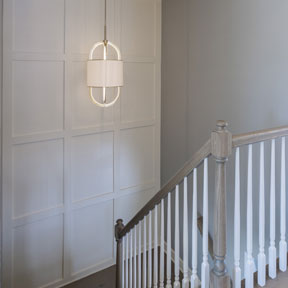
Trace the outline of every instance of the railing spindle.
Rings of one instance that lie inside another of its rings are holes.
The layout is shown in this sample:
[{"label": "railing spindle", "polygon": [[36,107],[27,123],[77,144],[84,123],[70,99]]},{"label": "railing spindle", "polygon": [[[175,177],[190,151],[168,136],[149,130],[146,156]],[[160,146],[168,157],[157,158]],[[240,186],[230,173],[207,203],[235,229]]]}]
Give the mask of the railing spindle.
[{"label": "railing spindle", "polygon": [[142,241],[141,237],[142,239],[141,235],[142,223],[140,220],[138,227],[139,230],[138,231],[139,235],[138,233],[138,287],[141,288],[142,279],[141,275],[142,276],[141,258],[142,251],[141,250],[141,239]]},{"label": "railing spindle", "polygon": [[130,254],[129,265],[130,263],[129,272],[129,287],[132,288],[133,286],[133,230],[131,230],[130,235]]},{"label": "railing spindle", "polygon": [[147,240],[147,234],[146,229],[147,231],[147,226],[146,220],[147,216],[144,217],[143,238],[143,287],[146,288],[147,286],[147,275],[146,271],[147,267],[146,258],[147,248],[146,250]]},{"label": "railing spindle", "polygon": [[192,218],[192,267],[191,284],[191,288],[199,287],[198,286],[197,265],[197,169],[196,167],[193,171],[193,189]]},{"label": "railing spindle", "polygon": [[239,147],[236,148],[235,157],[235,192],[234,213],[234,260],[233,281],[233,287],[237,288],[241,288],[241,278],[240,257],[240,154]]},{"label": "railing spindle", "polygon": [[127,233],[126,238],[126,263],[125,263],[126,268],[125,275],[126,273],[125,282],[125,287],[128,288],[129,286],[129,265],[128,267],[129,261],[129,233]]},{"label": "railing spindle", "polygon": [[175,263],[174,267],[175,269],[174,274],[175,280],[174,278],[174,283],[173,287],[176,288],[180,288],[179,267],[179,185],[176,185],[175,194]]},{"label": "railing spindle", "polygon": [[275,236],[275,139],[272,139],[271,144],[271,162],[270,191],[270,237],[269,258],[269,277],[273,279],[276,277],[276,257]]},{"label": "railing spindle", "polygon": [[156,205],[154,209],[154,274],[153,272],[154,279],[153,277],[154,283],[154,288],[157,288],[158,286],[158,206]]},{"label": "railing spindle", "polygon": [[149,228],[148,226],[149,232],[148,230],[149,235],[148,244],[149,244],[148,253],[148,287],[151,288],[152,286],[152,211],[150,211],[149,214]]},{"label": "railing spindle", "polygon": [[133,271],[134,277],[133,276],[134,283],[134,287],[137,287],[137,226],[135,226],[133,230],[134,230],[134,263],[133,261],[134,267],[134,273]]},{"label": "railing spindle", "polygon": [[171,277],[171,192],[168,193],[167,206],[167,265],[166,277],[167,279],[166,284],[166,288],[172,288]]},{"label": "railing spindle", "polygon": [[280,270],[284,272],[285,271],[287,270],[287,252],[286,231],[286,177],[286,165],[285,160],[286,162],[285,143],[285,137],[282,137],[281,142],[281,201],[281,211],[280,228],[280,232],[279,255],[279,266]]},{"label": "railing spindle", "polygon": [[248,167],[247,188],[247,257],[245,267],[246,265],[245,274],[245,287],[249,288],[254,287],[254,281],[253,277],[254,269],[254,265],[252,253],[253,253],[253,205],[252,200],[253,202],[252,187],[252,147],[251,143],[248,147]]},{"label": "railing spindle", "polygon": [[208,258],[208,160],[209,159],[205,158],[204,163],[204,168],[203,166],[204,171],[203,180],[203,259],[201,267],[201,287],[204,288],[209,288],[209,271],[210,273]]},{"label": "railing spindle", "polygon": [[259,244],[258,265],[258,284],[263,287],[266,283],[266,265],[265,244],[265,181],[264,170],[265,166],[264,157],[264,142],[260,142],[260,174],[259,185],[260,183],[259,190]]},{"label": "railing spindle", "polygon": [[183,272],[182,287],[185,288],[189,288],[189,284],[188,267],[188,197],[187,192],[187,177],[184,178],[184,182],[183,209]]},{"label": "railing spindle", "polygon": [[161,233],[160,256],[160,275],[159,279],[160,281],[159,286],[160,288],[164,288],[164,264],[165,266],[164,259],[164,240],[165,242],[164,235],[164,199],[162,199],[161,202]]},{"label": "railing spindle", "polygon": [[125,243],[125,239],[126,241],[125,237],[123,237],[122,242],[122,259],[121,270],[122,268],[121,273],[122,277],[121,278],[121,287],[124,288],[125,286],[125,250],[126,252]]}]

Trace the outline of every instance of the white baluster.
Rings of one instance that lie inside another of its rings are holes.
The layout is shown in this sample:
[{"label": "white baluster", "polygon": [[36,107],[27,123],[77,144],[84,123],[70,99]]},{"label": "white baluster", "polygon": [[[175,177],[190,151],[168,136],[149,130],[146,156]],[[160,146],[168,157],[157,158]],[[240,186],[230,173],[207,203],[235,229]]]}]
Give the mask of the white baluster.
[{"label": "white baluster", "polygon": [[270,236],[269,257],[269,277],[273,279],[276,277],[276,257],[275,236],[275,139],[272,139],[271,144],[271,163],[270,194]]},{"label": "white baluster", "polygon": [[202,275],[201,283],[201,287],[204,288],[209,288],[209,271],[210,273],[208,258],[208,160],[206,157],[204,161],[204,165],[203,188],[203,259],[201,267],[201,277]]},{"label": "white baluster", "polygon": [[165,266],[164,259],[164,199],[162,199],[161,202],[161,232],[160,255],[160,275],[159,279],[160,281],[159,286],[160,288],[164,288],[164,264]]},{"label": "white baluster", "polygon": [[167,206],[167,262],[166,266],[167,266],[166,276],[167,280],[166,284],[166,288],[172,288],[171,277],[171,192],[168,193]]},{"label": "white baluster", "polygon": [[154,209],[154,276],[153,281],[154,279],[154,283],[153,287],[156,288],[158,287],[158,206],[156,205]]},{"label": "white baluster", "polygon": [[173,288],[180,288],[179,273],[179,185],[176,185],[175,194],[175,262],[174,269],[175,267],[174,276],[175,276]]},{"label": "white baluster", "polygon": [[148,287],[151,288],[152,286],[152,211],[150,211],[149,214],[149,228],[148,226],[149,232],[149,238],[148,242],[149,246],[148,251]]},{"label": "white baluster", "polygon": [[133,230],[131,230],[130,233],[130,257],[129,261],[130,266],[129,271],[129,287],[132,288],[133,286],[133,264],[132,266],[133,260]]},{"label": "white baluster", "polygon": [[187,177],[185,177],[184,180],[184,186],[183,205],[183,274],[182,287],[185,288],[189,288],[189,284],[188,267],[188,208],[187,181]]},{"label": "white baluster", "polygon": [[234,213],[234,259],[233,280],[233,287],[237,288],[241,288],[241,278],[240,257],[240,159],[239,155],[240,153],[239,148],[240,147],[236,148],[235,157],[235,192]]},{"label": "white baluster", "polygon": [[142,282],[141,275],[142,271],[141,262],[141,247],[142,249],[141,242],[141,231],[142,227],[141,223],[142,223],[140,220],[138,227],[139,230],[138,231],[139,235],[138,233],[138,287],[141,288],[141,280]]},{"label": "white baluster", "polygon": [[192,267],[191,284],[191,288],[198,287],[199,283],[197,273],[197,168],[194,168],[193,173],[193,190],[192,217]]},{"label": "white baluster", "polygon": [[247,188],[247,254],[245,268],[245,287],[248,288],[254,287],[254,281],[253,277],[254,269],[254,263],[252,254],[253,252],[253,206],[252,199],[253,201],[252,188],[252,147],[251,143],[248,147],[248,167]]},{"label": "white baluster", "polygon": [[125,240],[126,242],[125,235],[122,240],[122,260],[121,269],[122,267],[121,276],[121,287],[124,288],[125,286],[125,250],[126,252],[125,247]]},{"label": "white baluster", "polygon": [[134,279],[133,277],[134,282],[134,286],[132,287],[137,287],[137,226],[135,226],[134,229],[134,271],[133,275],[134,273]]},{"label": "white baluster", "polygon": [[284,272],[285,271],[287,270],[287,244],[285,235],[286,233],[286,180],[285,176],[286,172],[285,158],[286,160],[285,151],[285,137],[282,137],[281,142],[281,210],[280,229],[280,233],[279,254],[279,266],[280,270]]},{"label": "white baluster", "polygon": [[258,265],[258,284],[263,287],[266,283],[266,265],[265,244],[265,182],[264,169],[265,165],[264,160],[264,142],[260,142],[260,171],[259,202],[259,244]]},{"label": "white baluster", "polygon": [[128,264],[129,258],[129,232],[126,236],[126,263],[125,263],[126,268],[125,271],[126,269],[125,273],[126,271],[125,275],[126,273],[125,282],[125,287],[128,288],[129,286],[129,265],[128,267],[129,262]]},{"label": "white baluster", "polygon": [[144,217],[143,238],[143,287],[146,288],[147,286],[147,275],[146,271],[147,267],[146,258],[147,248],[146,250],[147,240],[147,234],[146,230],[147,230],[146,216]]}]

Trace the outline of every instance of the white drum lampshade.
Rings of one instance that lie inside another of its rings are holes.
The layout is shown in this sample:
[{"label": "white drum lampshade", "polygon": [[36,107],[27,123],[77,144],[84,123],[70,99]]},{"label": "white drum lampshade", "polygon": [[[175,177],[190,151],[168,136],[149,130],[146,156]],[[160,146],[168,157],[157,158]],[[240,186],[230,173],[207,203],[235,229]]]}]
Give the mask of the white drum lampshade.
[{"label": "white drum lampshade", "polygon": [[119,87],[123,86],[123,62],[116,60],[92,60],[88,61],[87,68],[87,85],[90,87]]}]

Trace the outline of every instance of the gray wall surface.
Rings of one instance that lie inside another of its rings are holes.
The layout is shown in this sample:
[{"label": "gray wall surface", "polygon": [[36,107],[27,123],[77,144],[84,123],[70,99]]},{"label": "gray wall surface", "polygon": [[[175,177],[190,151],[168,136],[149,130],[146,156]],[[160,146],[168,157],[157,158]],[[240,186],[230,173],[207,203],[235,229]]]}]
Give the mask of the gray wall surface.
[{"label": "gray wall surface", "polygon": [[222,0],[163,0],[162,79],[162,182],[163,185],[181,166],[208,138],[218,119],[228,120],[230,132],[240,133],[258,129],[288,124],[288,115],[287,111],[288,99],[288,2],[284,0],[244,0],[240,1]]},{"label": "gray wall surface", "polygon": [[188,7],[186,0],[164,0],[162,3],[162,43],[162,94],[161,113],[162,117],[161,130],[161,180],[162,184],[168,181],[171,176],[182,166],[187,159],[188,147],[188,132],[187,128],[188,120],[187,108],[188,80],[187,76],[189,64],[187,60],[189,47],[188,38],[188,32],[187,19],[185,13]]},{"label": "gray wall surface", "polygon": [[223,119],[229,122],[231,132],[238,133],[263,128],[272,127],[276,125],[288,125],[288,117],[287,109],[288,101],[288,18],[288,2],[284,0],[244,0],[240,1],[222,0],[213,1],[209,0],[200,1],[190,0],[188,28],[189,26],[189,88],[187,97],[189,98],[189,118],[188,122],[189,138],[189,148],[190,156],[205,141],[209,132],[214,128],[216,119]]},{"label": "gray wall surface", "polygon": [[[228,0],[163,0],[162,95],[162,185],[204,144],[209,137],[218,119],[228,120],[231,133],[240,133],[277,126],[288,125],[288,11],[288,2],[284,0]],[[233,245],[234,165],[232,156],[228,170],[228,232],[228,250],[230,256],[227,260],[229,267],[233,262]],[[241,233],[242,237],[241,250],[242,266],[246,242],[246,192],[247,150],[245,146],[241,151]],[[254,251],[253,256],[257,259],[258,247],[258,173],[258,146],[254,150],[253,165],[254,216]],[[266,191],[266,248],[269,242],[269,195],[270,183],[266,182]],[[209,211],[213,209],[213,161],[209,161],[210,165],[209,198]],[[269,143],[265,147],[267,155],[266,162],[266,179],[269,179],[270,168]],[[276,245],[278,251],[279,231],[279,209],[277,209],[276,228]],[[209,230],[213,235],[213,215],[209,212]],[[279,187],[277,182],[275,197],[279,197]],[[201,213],[201,192],[199,200]],[[278,153],[275,158],[280,160]]]}]

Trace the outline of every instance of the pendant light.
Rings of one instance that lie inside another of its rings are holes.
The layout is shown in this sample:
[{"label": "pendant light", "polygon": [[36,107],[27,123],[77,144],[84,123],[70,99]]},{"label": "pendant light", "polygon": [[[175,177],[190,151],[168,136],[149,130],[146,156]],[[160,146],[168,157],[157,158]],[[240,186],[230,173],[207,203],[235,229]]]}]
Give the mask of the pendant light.
[{"label": "pendant light", "polygon": [[[89,59],[87,65],[87,85],[89,88],[89,95],[93,103],[101,107],[110,107],[116,102],[120,95],[121,88],[123,85],[123,62],[121,59],[121,54],[119,49],[116,45],[111,42],[107,40],[107,25],[106,21],[107,9],[107,0],[105,0],[104,17],[104,40],[100,42],[95,43],[90,51],[89,55]],[[117,90],[116,95],[111,102],[107,102],[107,88],[116,88]],[[96,100],[93,94],[93,89],[98,88],[102,89],[102,103]],[[116,53],[118,59],[107,59],[107,54],[108,48],[113,49]],[[103,49],[103,58],[99,59],[93,58],[96,51],[99,47]]]}]

